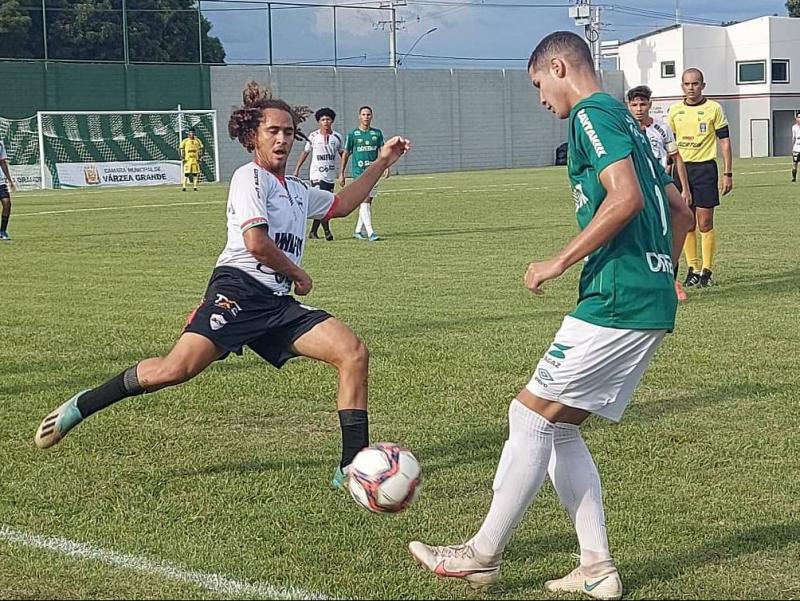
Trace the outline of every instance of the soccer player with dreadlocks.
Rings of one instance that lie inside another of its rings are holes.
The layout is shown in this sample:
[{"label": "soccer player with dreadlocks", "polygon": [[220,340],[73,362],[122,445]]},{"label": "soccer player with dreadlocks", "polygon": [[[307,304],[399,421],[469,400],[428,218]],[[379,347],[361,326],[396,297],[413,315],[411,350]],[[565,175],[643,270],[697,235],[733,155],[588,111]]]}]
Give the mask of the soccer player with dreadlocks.
[{"label": "soccer player with dreadlocks", "polygon": [[177,342],[166,356],[145,359],[95,388],[79,392],[48,415],[36,431],[35,444],[42,449],[56,444],[72,429],[93,414],[125,398],[152,392],[188,381],[231,352],[239,354],[245,345],[277,368],[294,356],[304,356],[333,365],[339,372],[337,404],[343,443],[342,454],[331,484],[341,488],[345,482],[347,468],[358,451],[368,445],[367,388],[368,354],[364,344],[349,327],[329,314],[298,302],[290,293],[293,285],[295,295],[306,296],[312,291],[312,278],[300,267],[305,241],[305,223],[308,218],[345,217],[358,207],[384,172],[411,148],[409,140],[395,136],[384,145],[376,162],[337,195],[309,186],[284,172],[295,139],[305,139],[298,127],[310,111],[305,107],[294,108],[251,81],[243,92],[243,104],[229,119],[229,134],[252,153],[252,161],[236,170],[231,180],[227,206],[227,244],[218,259],[202,302],[189,318]]}]

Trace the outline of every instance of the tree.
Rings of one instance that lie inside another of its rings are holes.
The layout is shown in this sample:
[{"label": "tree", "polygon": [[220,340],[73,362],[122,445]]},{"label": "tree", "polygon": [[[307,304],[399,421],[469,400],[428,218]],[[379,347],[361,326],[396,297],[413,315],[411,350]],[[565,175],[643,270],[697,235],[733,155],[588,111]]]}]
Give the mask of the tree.
[{"label": "tree", "polygon": [[[202,38],[203,62],[224,63],[225,51],[219,39],[209,35],[212,25],[205,17],[201,17],[199,24],[202,35],[198,33],[198,12],[195,0],[126,0],[126,11],[129,59],[134,62],[200,62],[198,37]],[[47,57],[53,59],[107,61],[122,61],[125,55],[124,48],[122,0],[46,0]],[[44,44],[42,30],[42,10],[32,6],[23,7],[18,0],[0,0],[0,58],[44,58]]]},{"label": "tree", "polygon": [[788,12],[790,17],[800,17],[800,0],[787,0],[786,5]]}]

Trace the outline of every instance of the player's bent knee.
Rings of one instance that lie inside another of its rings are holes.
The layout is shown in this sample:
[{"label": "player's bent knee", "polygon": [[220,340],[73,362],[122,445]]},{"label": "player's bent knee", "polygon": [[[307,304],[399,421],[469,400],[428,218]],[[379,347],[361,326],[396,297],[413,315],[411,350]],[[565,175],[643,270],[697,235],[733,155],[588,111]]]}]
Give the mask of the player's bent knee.
[{"label": "player's bent knee", "polygon": [[155,375],[153,384],[161,387],[168,386],[174,386],[185,382],[189,380],[199,373],[189,365],[184,363],[171,362],[167,363],[166,360],[158,369]]},{"label": "player's bent knee", "polygon": [[367,371],[369,362],[369,353],[365,344],[361,339],[354,335],[351,340],[345,341],[337,354],[337,366],[341,369],[345,369],[353,371]]}]

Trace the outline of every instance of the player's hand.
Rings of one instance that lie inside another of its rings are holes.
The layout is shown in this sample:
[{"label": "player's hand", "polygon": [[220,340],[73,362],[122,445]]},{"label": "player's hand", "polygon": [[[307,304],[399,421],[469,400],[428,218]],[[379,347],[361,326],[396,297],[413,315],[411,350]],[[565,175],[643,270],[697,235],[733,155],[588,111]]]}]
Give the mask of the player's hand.
[{"label": "player's hand", "polygon": [[545,282],[559,277],[564,273],[564,268],[560,260],[556,258],[547,261],[530,263],[527,268],[524,278],[524,284],[533,294],[540,295],[544,293],[540,286]]},{"label": "player's hand", "polygon": [[304,270],[300,269],[294,280],[294,291],[297,296],[305,296],[309,294],[312,288],[313,284],[311,277]]},{"label": "player's hand", "polygon": [[14,180],[10,180],[10,188],[11,192],[16,192],[17,190],[17,186],[15,181]]},{"label": "player's hand", "polygon": [[720,187],[720,193],[724,196],[731,192],[733,188],[733,181],[732,177],[723,175],[722,181]]},{"label": "player's hand", "polygon": [[381,147],[379,156],[390,166],[397,162],[400,158],[402,156],[410,150],[411,146],[410,140],[399,136],[395,136],[390,139]]},{"label": "player's hand", "polygon": [[693,198],[689,189],[686,189],[681,191],[681,196],[686,204],[687,206],[692,207],[693,205]]}]

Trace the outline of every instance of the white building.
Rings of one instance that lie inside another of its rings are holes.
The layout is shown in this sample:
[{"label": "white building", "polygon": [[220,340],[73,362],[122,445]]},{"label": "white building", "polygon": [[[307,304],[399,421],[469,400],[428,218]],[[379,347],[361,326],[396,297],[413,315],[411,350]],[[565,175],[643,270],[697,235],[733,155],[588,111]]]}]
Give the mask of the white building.
[{"label": "white building", "polygon": [[677,25],[632,39],[619,45],[618,54],[619,68],[624,73],[626,90],[637,85],[647,85],[653,90],[654,112],[665,113],[668,106],[681,100],[681,75],[685,69],[694,67],[703,71],[707,85],[705,95],[721,103],[729,120],[734,154],[743,157],[790,155],[791,131],[795,113],[800,111],[800,18],[776,17],[767,16],[728,26]]}]

